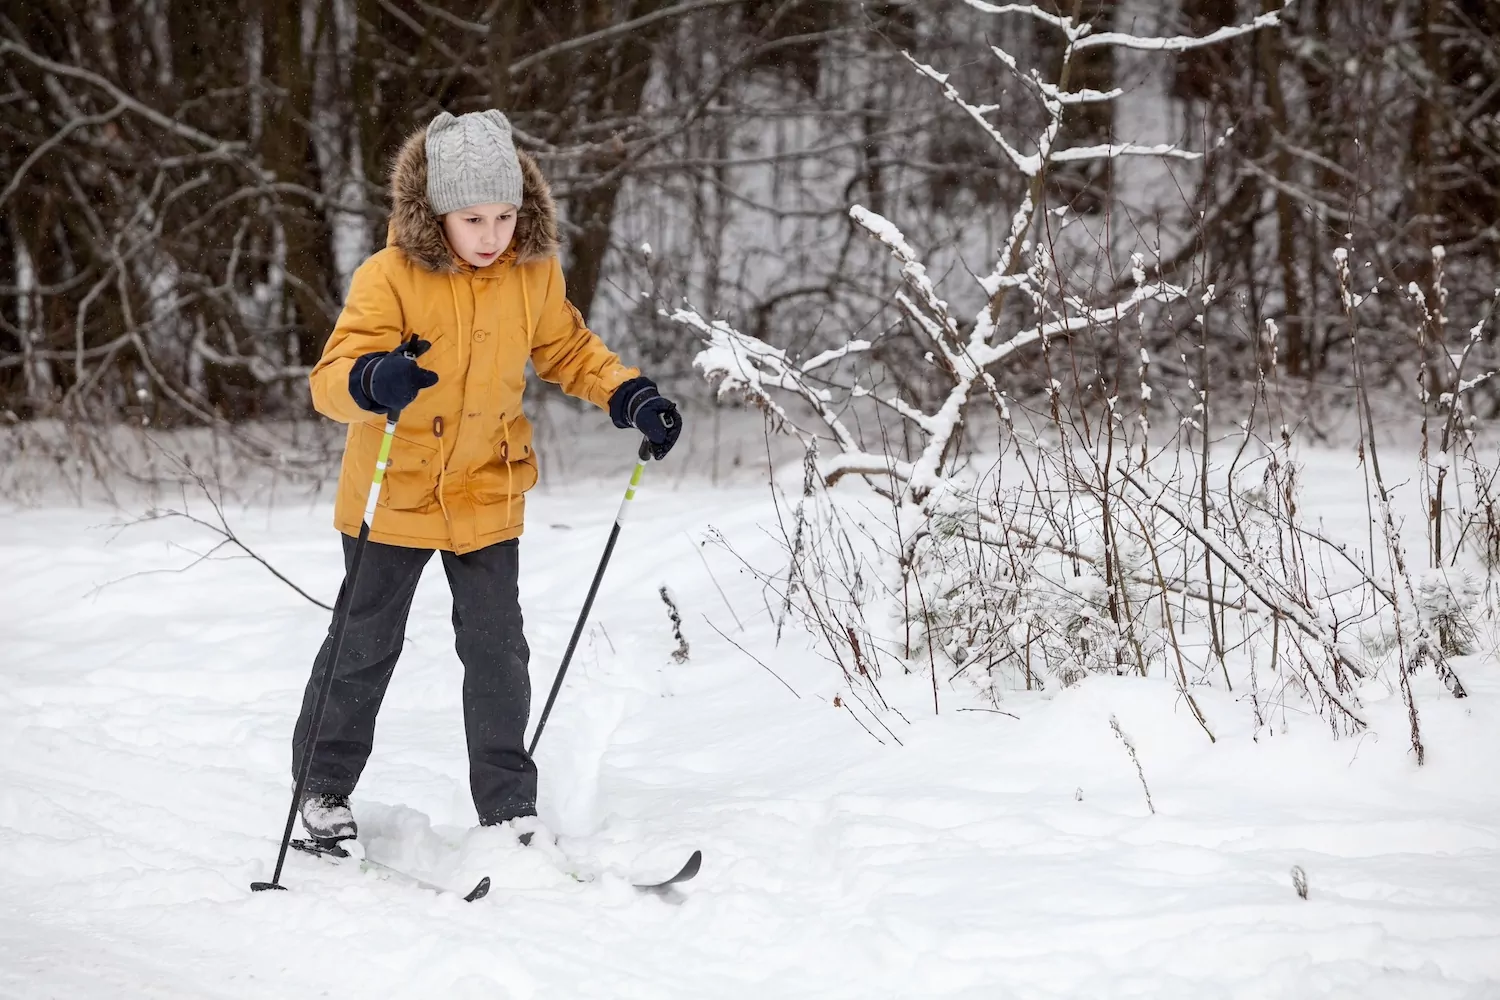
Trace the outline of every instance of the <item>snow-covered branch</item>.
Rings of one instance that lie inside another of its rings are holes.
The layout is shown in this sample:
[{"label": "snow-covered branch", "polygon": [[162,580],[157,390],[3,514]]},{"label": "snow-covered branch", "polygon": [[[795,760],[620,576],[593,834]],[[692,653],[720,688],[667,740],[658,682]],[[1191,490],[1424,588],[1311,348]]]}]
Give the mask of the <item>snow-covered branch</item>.
[{"label": "snow-covered branch", "polygon": [[1144,51],[1179,52],[1220,44],[1256,31],[1280,26],[1282,13],[1293,0],[1289,0],[1282,8],[1257,16],[1245,24],[1226,26],[1203,36],[1189,36],[1143,37],[1120,32],[1105,32],[1083,35],[1074,43],[1079,50],[1104,46],[1112,46]]},{"label": "snow-covered branch", "polygon": [[1105,306],[1080,308],[1075,314],[1017,332],[1003,343],[996,345],[972,344],[968,354],[980,367],[987,367],[1010,356],[1020,349],[1051,337],[1063,336],[1081,331],[1115,324],[1131,316],[1148,302],[1168,303],[1180,300],[1187,296],[1187,290],[1163,281],[1139,286],[1127,298]]},{"label": "snow-covered branch", "polygon": [[740,332],[721,320],[708,321],[694,309],[676,309],[669,318],[696,331],[706,344],[694,360],[694,366],[708,381],[716,383],[719,396],[736,395],[751,399],[806,442],[813,436],[798,424],[772,394],[779,391],[800,399],[814,411],[843,453],[833,463],[837,468],[887,471],[892,463],[884,456],[866,453],[835,410],[832,391],[813,383],[808,373],[826,366],[838,358],[869,349],[868,342],[854,341],[841,349],[820,354],[799,366],[781,350]]},{"label": "snow-covered branch", "polygon": [[1017,169],[1028,176],[1033,175],[1039,167],[1038,157],[1022,155],[985,116],[997,109],[993,106],[982,106],[969,104],[949,81],[949,77],[930,66],[915,59],[909,53],[905,56],[920,73],[942,86],[945,98],[960,107],[1001,150]]},{"label": "snow-covered branch", "polygon": [[985,0],[964,0],[969,6],[984,13],[1001,14],[1014,13],[1032,17],[1044,23],[1061,30],[1073,37],[1078,31],[1078,26],[1068,17],[1052,14],[1031,3],[1014,3],[998,4],[990,3]]},{"label": "snow-covered branch", "polygon": [[[850,216],[854,221],[887,247],[900,264],[902,276],[930,309],[933,317],[941,327],[942,331],[956,341],[959,335],[958,327],[949,314],[947,303],[940,298],[926,268],[899,229],[886,218],[859,205],[850,208]],[[934,334],[934,339],[942,346],[942,338]]]},{"label": "snow-covered branch", "polygon": [[1202,159],[1203,153],[1185,150],[1171,144],[1160,144],[1148,146],[1130,143],[1117,143],[1064,148],[1051,153],[1050,161],[1054,163],[1078,162],[1102,159],[1112,159],[1124,156],[1144,156],[1168,159],[1197,160]]},{"label": "snow-covered branch", "polygon": [[802,363],[799,367],[800,372],[805,375],[842,360],[853,354],[861,353],[869,350],[873,347],[873,343],[865,340],[853,340],[838,348],[826,351]]},{"label": "snow-covered branch", "polygon": [[1090,23],[1047,12],[1033,3],[991,3],[984,0],[963,0],[967,5],[982,12],[992,14],[1014,14],[1030,17],[1062,32],[1075,50],[1112,46],[1144,51],[1179,52],[1220,44],[1261,29],[1280,26],[1282,14],[1295,0],[1288,0],[1277,10],[1264,13],[1241,25],[1229,25],[1202,36],[1181,35],[1153,37],[1113,31],[1094,33]]}]

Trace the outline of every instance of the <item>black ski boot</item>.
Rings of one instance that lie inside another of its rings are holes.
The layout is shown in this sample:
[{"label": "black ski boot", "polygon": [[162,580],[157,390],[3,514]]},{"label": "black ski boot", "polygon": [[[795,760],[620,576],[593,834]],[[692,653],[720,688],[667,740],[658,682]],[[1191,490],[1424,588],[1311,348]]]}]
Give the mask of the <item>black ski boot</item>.
[{"label": "black ski boot", "polygon": [[304,797],[299,808],[300,816],[304,827],[311,838],[322,847],[333,847],[341,841],[356,839],[358,831],[350,806],[348,796],[332,793],[308,792]]}]

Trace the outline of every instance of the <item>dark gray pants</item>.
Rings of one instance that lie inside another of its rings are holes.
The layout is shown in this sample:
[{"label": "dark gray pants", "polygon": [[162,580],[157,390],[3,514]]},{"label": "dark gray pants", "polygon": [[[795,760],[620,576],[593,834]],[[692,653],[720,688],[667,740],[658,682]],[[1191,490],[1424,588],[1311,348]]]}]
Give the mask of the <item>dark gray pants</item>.
[{"label": "dark gray pants", "polygon": [[[451,589],[457,654],[464,667],[463,704],[473,800],[482,824],[535,813],[537,775],[524,743],[529,711],[529,656],[518,599],[519,545],[514,539],[463,555],[442,551],[443,564]],[[371,751],[377,714],[402,648],[407,620],[418,580],[433,551],[368,542],[352,601],[343,649],[318,734],[307,786],[311,791],[352,794]],[[332,652],[332,627],[315,661],[293,737],[293,775],[299,770],[316,699]],[[346,574],[352,559],[356,539],[343,535]]]}]

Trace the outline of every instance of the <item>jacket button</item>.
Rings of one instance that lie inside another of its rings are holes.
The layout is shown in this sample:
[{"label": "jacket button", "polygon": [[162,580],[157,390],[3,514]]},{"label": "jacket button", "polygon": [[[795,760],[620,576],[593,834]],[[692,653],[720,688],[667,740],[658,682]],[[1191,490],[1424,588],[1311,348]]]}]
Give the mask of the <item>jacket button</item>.
[{"label": "jacket button", "polygon": [[474,341],[477,343],[483,342],[487,336],[487,332],[483,330],[475,330],[473,336]]}]

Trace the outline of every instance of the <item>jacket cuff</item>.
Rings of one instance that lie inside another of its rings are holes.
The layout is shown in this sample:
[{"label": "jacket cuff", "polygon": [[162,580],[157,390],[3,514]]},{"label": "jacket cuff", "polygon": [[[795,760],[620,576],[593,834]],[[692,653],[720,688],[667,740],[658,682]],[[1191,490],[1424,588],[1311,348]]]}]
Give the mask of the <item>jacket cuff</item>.
[{"label": "jacket cuff", "polygon": [[371,395],[368,377],[373,364],[384,355],[383,351],[363,355],[356,359],[351,368],[348,381],[349,392],[354,401],[360,408],[374,413],[383,414],[388,412],[387,408],[376,403]]},{"label": "jacket cuff", "polygon": [[609,410],[612,421],[617,428],[626,429],[633,426],[633,419],[642,403],[659,395],[656,385],[651,379],[644,377],[636,377],[621,384],[612,394],[609,405]]}]

